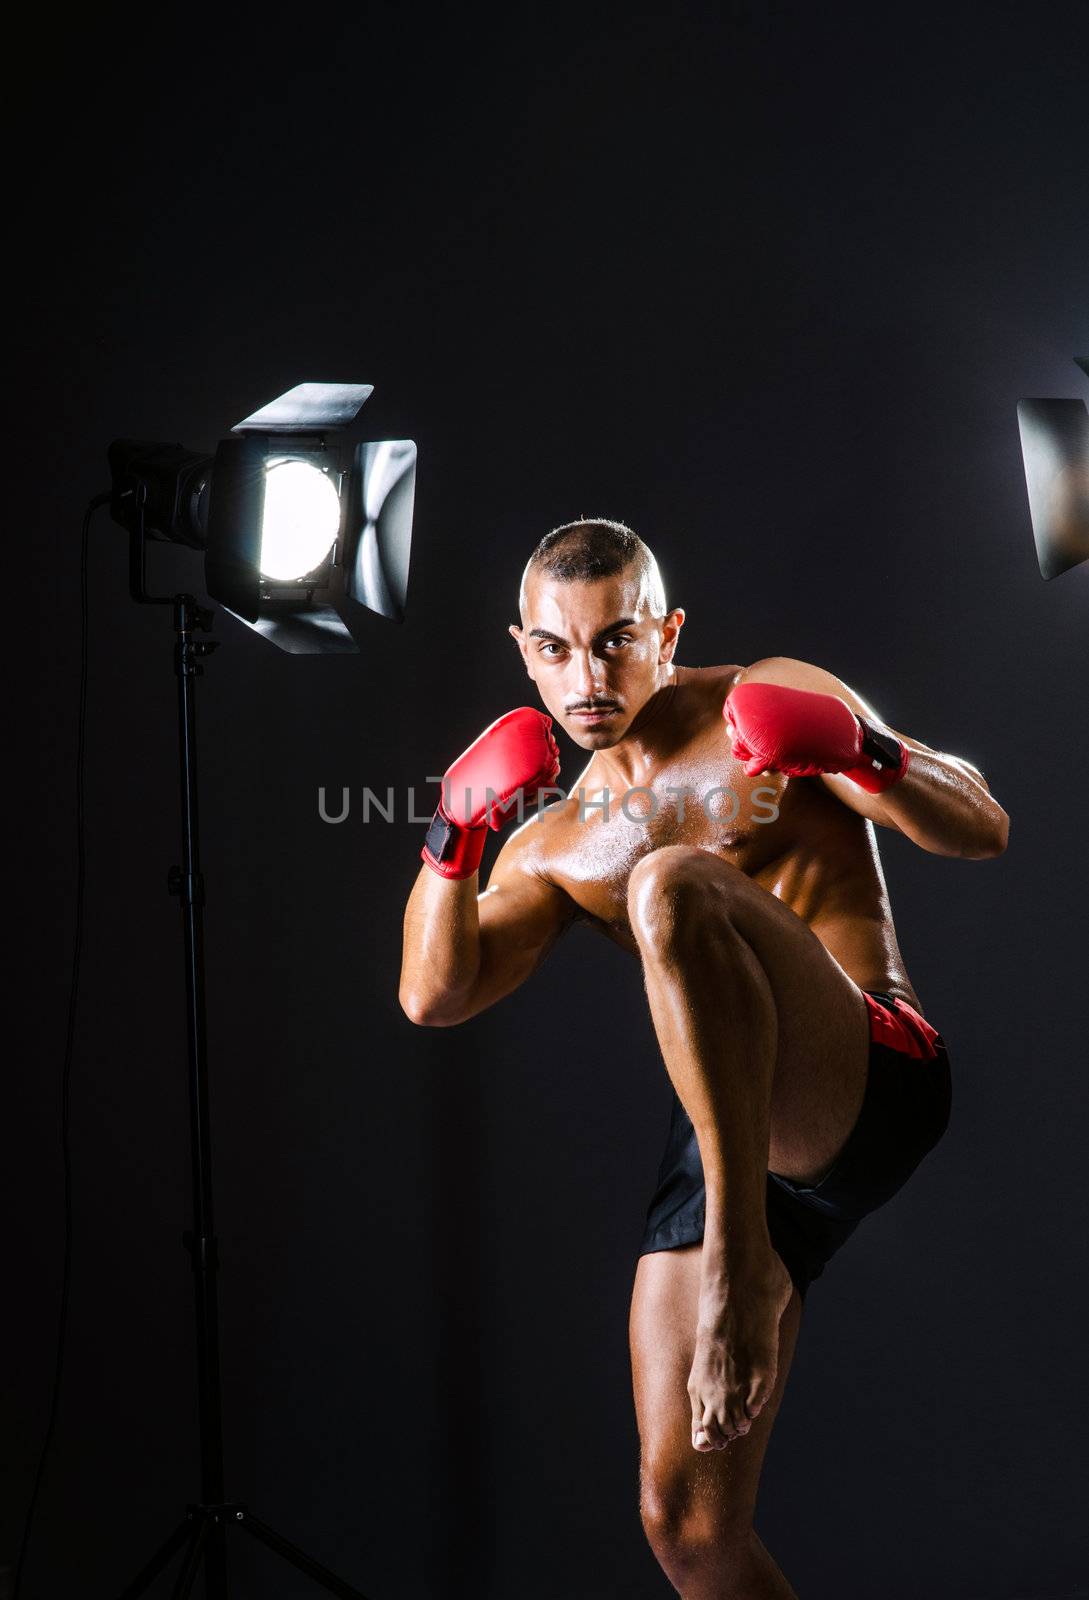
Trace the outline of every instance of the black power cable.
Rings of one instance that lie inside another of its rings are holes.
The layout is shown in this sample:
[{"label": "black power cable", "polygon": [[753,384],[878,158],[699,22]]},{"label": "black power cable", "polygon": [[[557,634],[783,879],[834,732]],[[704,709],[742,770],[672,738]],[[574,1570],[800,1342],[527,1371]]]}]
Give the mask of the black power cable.
[{"label": "black power cable", "polygon": [[82,524],[80,568],[80,668],[76,774],[77,873],[73,951],[65,1047],[61,1086],[61,1142],[64,1176],[64,1221],[65,1235],[61,1298],[56,1357],[49,1415],[24,1526],[15,1577],[13,1600],[18,1600],[34,1515],[55,1427],[61,1385],[71,1286],[72,1246],[72,1193],[70,1139],[70,1093],[84,916],[85,852],[85,788],[84,781],[88,664],[88,561],[89,529],[95,511],[111,500],[108,492],[91,499]]}]

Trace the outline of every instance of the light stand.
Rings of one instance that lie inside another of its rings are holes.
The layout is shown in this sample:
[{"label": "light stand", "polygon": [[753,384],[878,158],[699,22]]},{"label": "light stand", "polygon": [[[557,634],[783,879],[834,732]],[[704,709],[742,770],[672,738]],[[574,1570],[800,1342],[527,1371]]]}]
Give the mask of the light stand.
[{"label": "light stand", "polygon": [[141,509],[130,532],[130,594],[142,604],[172,605],[175,637],[174,660],[178,701],[182,863],[171,868],[167,885],[181,904],[185,970],[193,1205],[193,1228],[182,1239],[191,1256],[195,1285],[201,1478],[201,1499],[187,1505],[184,1519],[120,1595],[119,1600],[138,1600],[178,1551],[185,1550],[173,1591],[173,1600],[189,1597],[203,1561],[207,1600],[228,1600],[226,1529],[239,1526],[329,1592],[347,1600],[368,1598],[254,1516],[245,1504],[224,1498],[224,1481],[217,1286],[218,1254],[214,1230],[207,1059],[203,932],[204,883],[200,865],[197,792],[195,680],[203,674],[202,660],[217,647],[218,640],[196,636],[209,633],[214,613],[184,592],[171,597],[149,595],[145,583],[146,533]]}]

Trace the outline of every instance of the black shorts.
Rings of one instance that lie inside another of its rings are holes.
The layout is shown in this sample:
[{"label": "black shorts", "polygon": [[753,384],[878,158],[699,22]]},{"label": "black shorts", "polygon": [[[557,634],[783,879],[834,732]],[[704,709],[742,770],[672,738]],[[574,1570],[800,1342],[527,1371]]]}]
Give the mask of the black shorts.
[{"label": "black shorts", "polygon": [[[910,1006],[883,993],[869,990],[871,1037],[866,1087],[859,1116],[838,1158],[818,1184],[806,1186],[768,1171],[766,1210],[771,1241],[803,1299],[810,1284],[866,1215],[881,1206],[897,1192],[947,1129],[951,1104],[950,1065],[944,1041]],[[669,1133],[638,1254],[677,1248],[703,1240],[705,1193],[702,1164],[693,1125],[674,1089]]]}]

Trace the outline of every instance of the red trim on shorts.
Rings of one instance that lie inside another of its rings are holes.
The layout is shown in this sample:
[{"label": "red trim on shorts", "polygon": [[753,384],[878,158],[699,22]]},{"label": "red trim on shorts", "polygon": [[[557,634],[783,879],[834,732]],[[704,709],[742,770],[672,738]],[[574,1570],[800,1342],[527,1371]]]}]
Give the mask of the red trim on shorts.
[{"label": "red trim on shorts", "polygon": [[870,1040],[917,1059],[933,1059],[937,1053],[936,1041],[940,1035],[914,1008],[898,997],[894,997],[895,1013],[867,992],[862,991],[869,1010]]}]

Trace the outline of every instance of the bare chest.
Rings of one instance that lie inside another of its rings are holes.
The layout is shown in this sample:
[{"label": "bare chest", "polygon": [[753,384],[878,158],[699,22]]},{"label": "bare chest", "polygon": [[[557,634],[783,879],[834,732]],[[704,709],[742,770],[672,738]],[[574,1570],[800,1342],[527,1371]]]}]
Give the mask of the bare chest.
[{"label": "bare chest", "polygon": [[688,751],[683,758],[660,766],[639,786],[620,789],[593,782],[576,788],[550,818],[547,874],[590,916],[623,945],[632,944],[627,912],[628,881],[634,866],[650,852],[668,845],[683,844],[711,851],[771,888],[796,837],[810,798],[802,786],[773,773],[750,779],[719,737],[712,751]]}]

